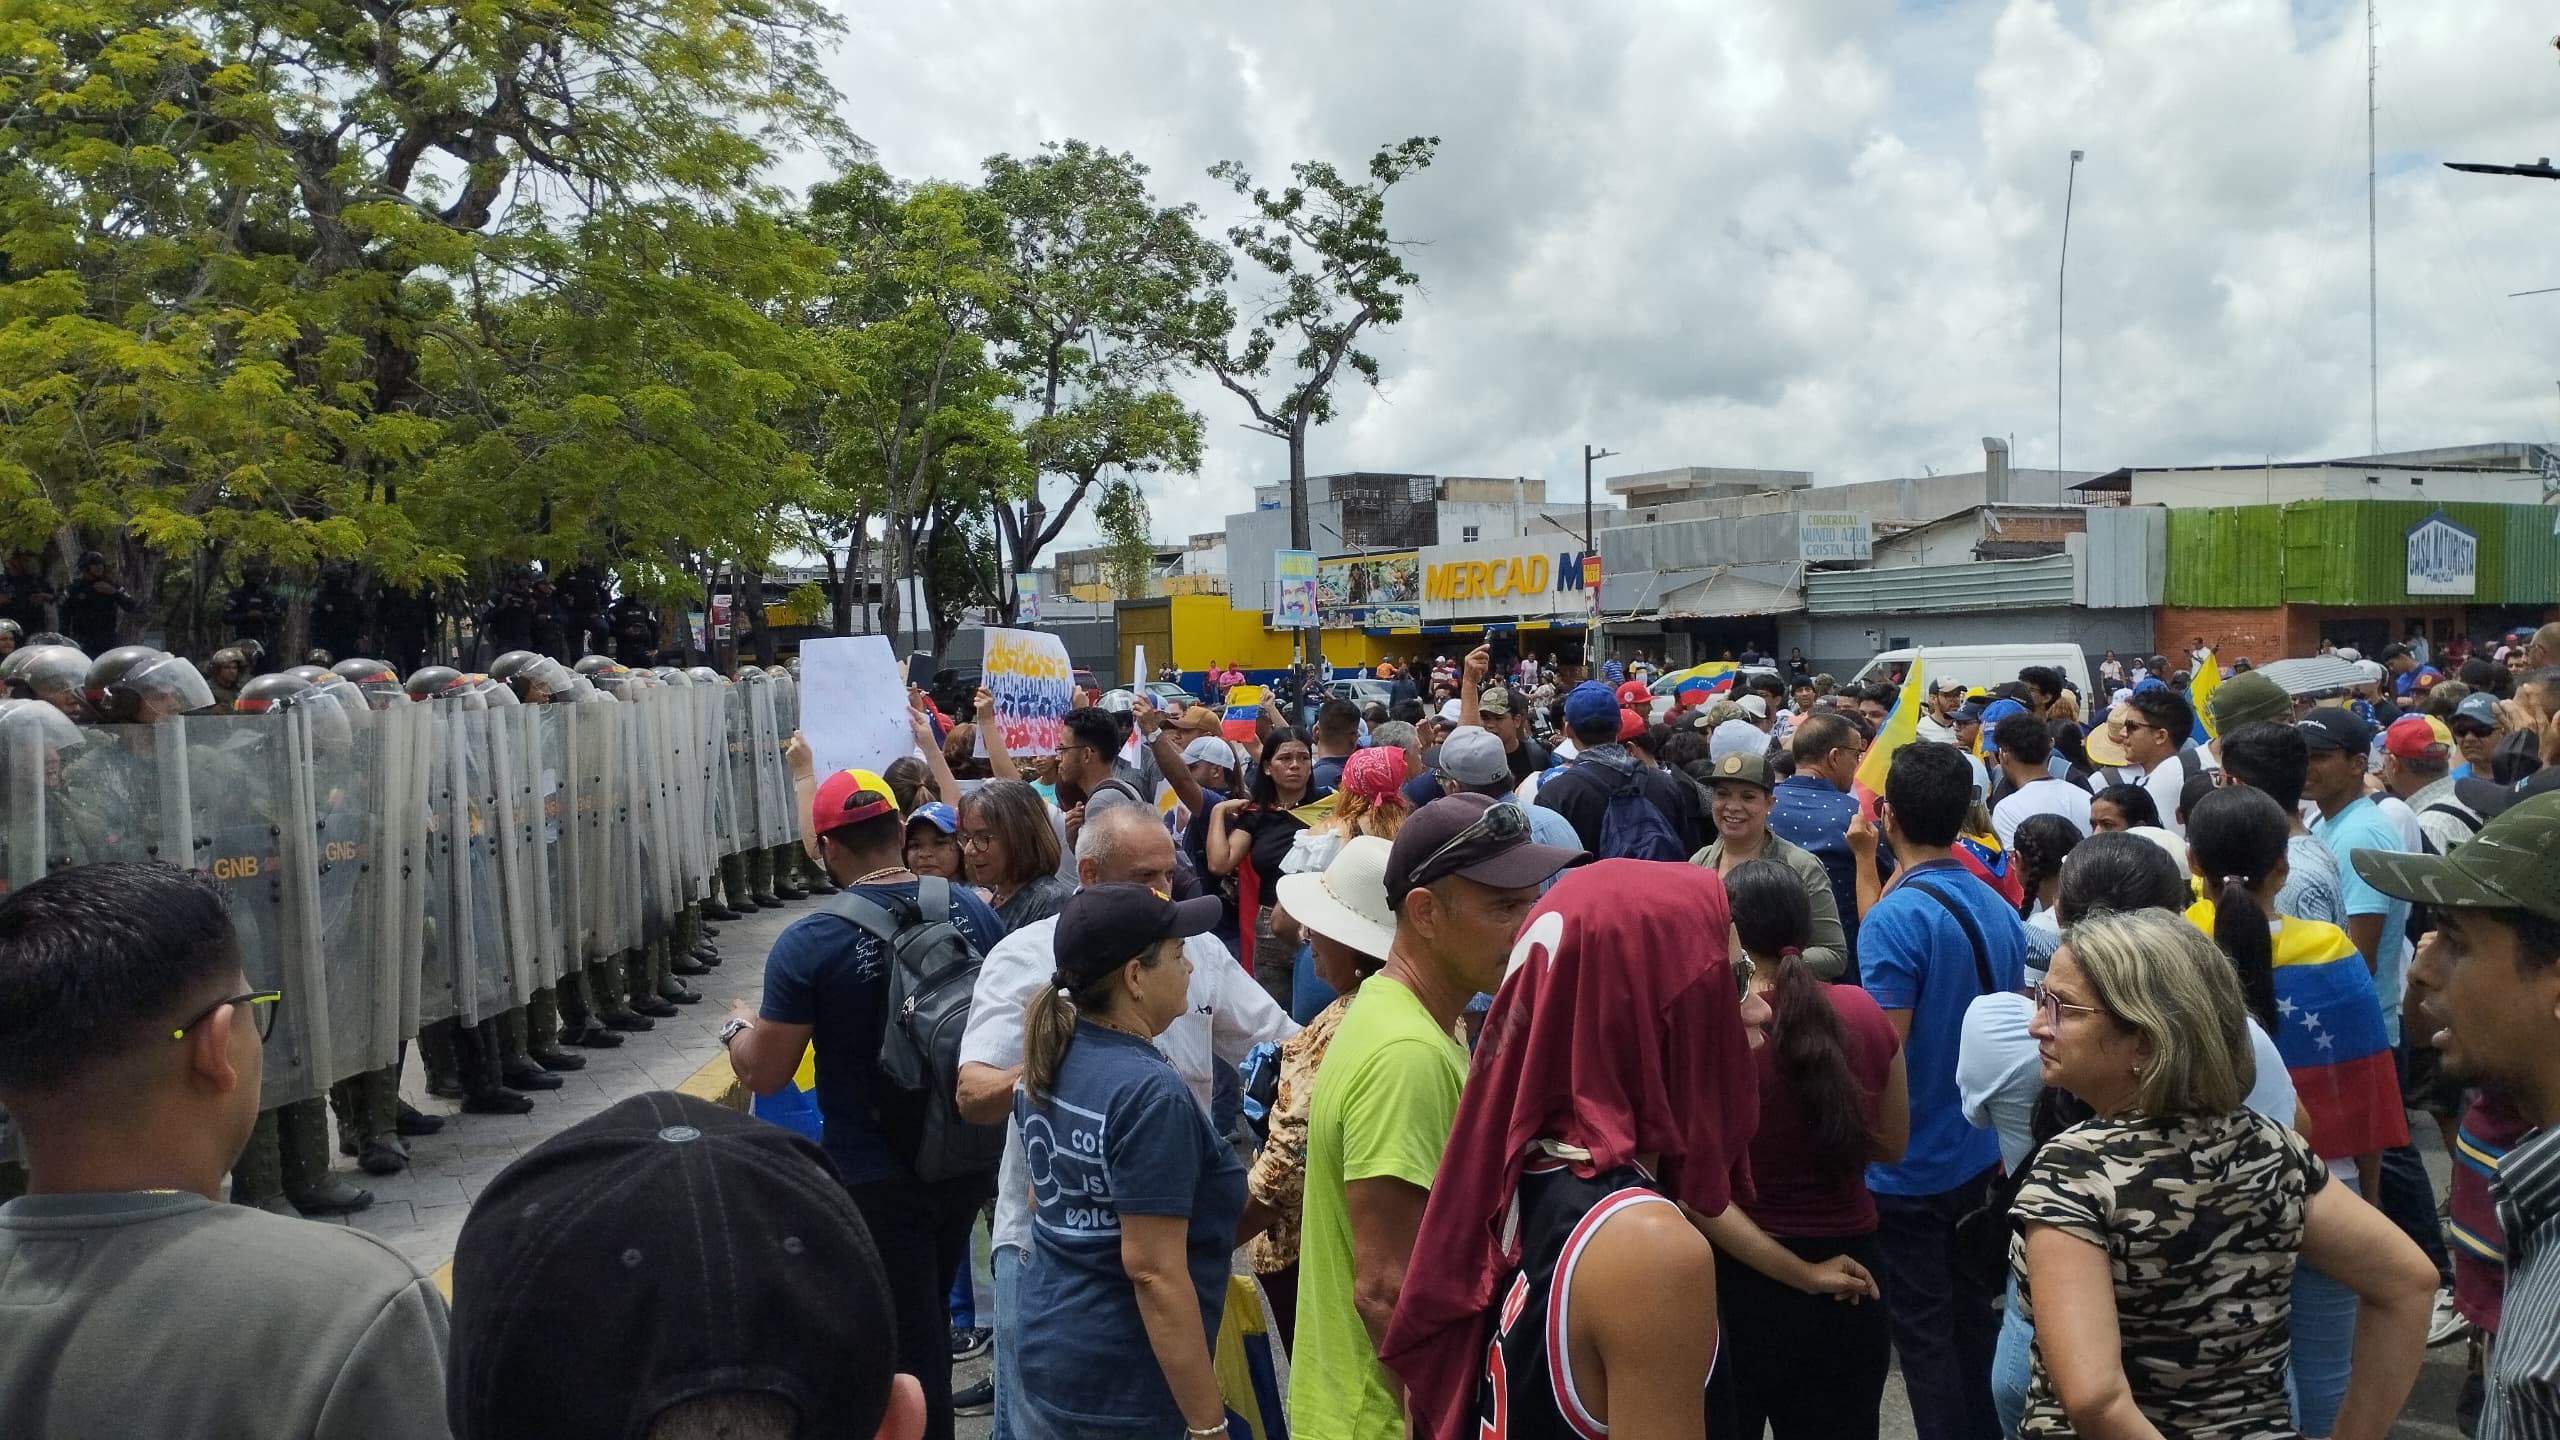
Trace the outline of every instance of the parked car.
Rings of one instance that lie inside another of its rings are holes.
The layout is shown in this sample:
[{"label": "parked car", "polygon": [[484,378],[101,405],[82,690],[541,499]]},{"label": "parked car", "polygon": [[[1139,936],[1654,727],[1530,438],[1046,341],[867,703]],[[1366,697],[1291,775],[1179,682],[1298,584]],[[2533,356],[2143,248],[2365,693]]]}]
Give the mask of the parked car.
[{"label": "parked car", "polygon": [[2077,644],[2063,643],[1954,645],[1889,650],[1875,657],[1849,678],[1852,684],[1869,684],[1884,679],[1896,669],[1907,673],[1914,656],[1923,656],[1926,678],[1954,677],[1970,687],[1985,688],[2016,680],[2021,667],[2044,664],[2061,670],[2066,680],[2084,696],[2092,695],[2091,670],[2083,650]]},{"label": "parked car", "polygon": [[1149,682],[1144,688],[1152,703],[1160,709],[1175,713],[1189,706],[1201,703],[1200,697],[1187,691],[1174,682]]},{"label": "parked car", "polygon": [[1391,683],[1370,678],[1335,679],[1327,685],[1327,693],[1334,697],[1348,700],[1356,706],[1364,708],[1371,704],[1390,706],[1393,700],[1393,687]]}]

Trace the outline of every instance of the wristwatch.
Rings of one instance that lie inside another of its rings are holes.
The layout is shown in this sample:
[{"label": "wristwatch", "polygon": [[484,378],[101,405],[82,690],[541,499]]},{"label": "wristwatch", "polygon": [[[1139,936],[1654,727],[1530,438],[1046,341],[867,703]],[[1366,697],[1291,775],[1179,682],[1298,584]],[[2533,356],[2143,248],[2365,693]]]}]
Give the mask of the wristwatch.
[{"label": "wristwatch", "polygon": [[755,1028],[754,1021],[741,1017],[731,1017],[718,1032],[718,1041],[725,1050],[737,1035],[745,1031]]}]

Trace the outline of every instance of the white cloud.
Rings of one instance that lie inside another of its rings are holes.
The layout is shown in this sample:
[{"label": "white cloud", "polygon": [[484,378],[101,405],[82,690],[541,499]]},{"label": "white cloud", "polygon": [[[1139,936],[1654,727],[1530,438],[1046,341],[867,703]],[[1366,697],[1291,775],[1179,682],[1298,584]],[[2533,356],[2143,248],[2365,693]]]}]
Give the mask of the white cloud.
[{"label": "white cloud", "polygon": [[[2065,459],[2077,468],[2352,453],[2367,445],[2363,8],[2349,0],[2012,0],[2006,4],[1793,0],[1562,7],[1525,0],[1302,1],[1287,8],[976,0],[852,11],[835,66],[848,120],[899,174],[971,177],[983,156],[1072,136],[1131,151],[1153,166],[1161,195],[1200,202],[1213,230],[1241,218],[1239,203],[1201,172],[1230,157],[1273,179],[1308,156],[1357,167],[1377,145],[1420,132],[1442,137],[1441,160],[1392,200],[1393,228],[1417,241],[1425,292],[1375,348],[1387,372],[1379,394],[1352,391],[1311,447],[1311,468],[1543,475],[1564,495],[1586,440],[1625,452],[1603,472],[1696,463],[1812,469],[1823,483],[1979,465],[1978,436],[2015,434],[2020,465],[2052,463],[2055,270],[2068,149],[2086,149],[2072,219]],[[2560,440],[2560,296],[2506,297],[2560,280],[2545,238],[2560,221],[2560,184],[2446,172],[2445,158],[2513,162],[2560,150],[2560,79],[2546,10],[2511,0],[2446,5],[2384,0],[2381,45],[2382,443],[2388,448],[2494,439]],[[1152,489],[1161,533],[1208,529],[1286,467],[1280,444],[1238,429],[1242,409],[1212,383],[1186,387],[1210,425],[1205,471]]]}]

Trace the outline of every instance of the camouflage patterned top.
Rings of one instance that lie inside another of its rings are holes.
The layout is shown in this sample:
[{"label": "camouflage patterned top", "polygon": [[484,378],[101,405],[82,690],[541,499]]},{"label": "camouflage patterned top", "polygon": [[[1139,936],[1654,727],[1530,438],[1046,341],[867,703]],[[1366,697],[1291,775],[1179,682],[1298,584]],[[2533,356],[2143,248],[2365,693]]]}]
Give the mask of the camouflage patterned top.
[{"label": "camouflage patterned top", "polygon": [[[2304,1238],[2306,1204],[2330,1174],[2300,1135],[2271,1120],[2245,1111],[2221,1116],[2127,1116],[2086,1122],[2048,1141],[2037,1153],[2011,1211],[2022,1236],[2012,1246],[2022,1313],[2033,1321],[2033,1297],[2026,1280],[2023,1232],[2029,1222],[2048,1224],[2106,1250],[2113,1271],[2125,1373],[2138,1408],[2166,1435],[2292,1438],[2286,1383],[2292,1272]],[[2020,1436],[2071,1436],[2040,1348],[2036,1359]]]}]

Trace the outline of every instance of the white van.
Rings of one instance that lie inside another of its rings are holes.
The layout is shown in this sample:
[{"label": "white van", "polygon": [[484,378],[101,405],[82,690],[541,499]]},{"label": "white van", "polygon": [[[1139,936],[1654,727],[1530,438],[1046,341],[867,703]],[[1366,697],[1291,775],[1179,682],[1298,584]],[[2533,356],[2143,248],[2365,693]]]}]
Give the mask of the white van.
[{"label": "white van", "polygon": [[2017,680],[2020,669],[2041,664],[2059,669],[2084,698],[2083,713],[2090,713],[2086,701],[2093,695],[2092,672],[2081,647],[2066,643],[2035,644],[1952,645],[1897,649],[1879,654],[1851,677],[1850,684],[1863,685],[1885,681],[1897,669],[1907,674],[1914,657],[1925,655],[1925,679],[1932,681],[1952,676],[1972,688],[1986,689]]}]

